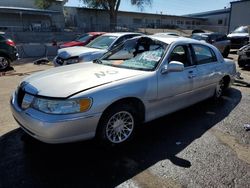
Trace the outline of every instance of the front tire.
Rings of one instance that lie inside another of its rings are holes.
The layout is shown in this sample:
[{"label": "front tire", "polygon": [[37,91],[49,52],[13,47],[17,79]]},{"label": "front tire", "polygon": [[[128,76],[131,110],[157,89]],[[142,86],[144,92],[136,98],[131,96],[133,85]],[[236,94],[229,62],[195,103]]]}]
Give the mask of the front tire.
[{"label": "front tire", "polygon": [[127,142],[133,137],[138,120],[135,110],[129,105],[125,104],[121,104],[119,105],[111,106],[103,115],[99,123],[97,131],[97,139],[106,145],[119,145]]},{"label": "front tire", "polygon": [[0,55],[0,70],[4,70],[8,68],[10,65],[10,61],[7,57],[3,56]]}]

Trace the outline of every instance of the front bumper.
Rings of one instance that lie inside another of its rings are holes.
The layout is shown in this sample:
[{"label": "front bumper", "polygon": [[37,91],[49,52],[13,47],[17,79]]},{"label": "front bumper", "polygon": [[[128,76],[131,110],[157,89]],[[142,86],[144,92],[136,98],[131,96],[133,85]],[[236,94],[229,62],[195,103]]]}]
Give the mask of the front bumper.
[{"label": "front bumper", "polygon": [[54,66],[56,67],[65,65],[69,65],[74,64],[79,62],[79,58],[77,57],[72,57],[65,59],[62,58],[58,56],[56,56],[53,61]]},{"label": "front bumper", "polygon": [[13,116],[23,130],[33,137],[43,142],[48,143],[64,143],[73,142],[77,141],[90,139],[95,136],[96,128],[100,119],[101,113],[94,114],[85,116],[81,114],[75,115],[53,115],[44,113],[31,108],[24,110],[20,108],[15,98],[15,95],[13,94],[10,101],[10,104]]}]

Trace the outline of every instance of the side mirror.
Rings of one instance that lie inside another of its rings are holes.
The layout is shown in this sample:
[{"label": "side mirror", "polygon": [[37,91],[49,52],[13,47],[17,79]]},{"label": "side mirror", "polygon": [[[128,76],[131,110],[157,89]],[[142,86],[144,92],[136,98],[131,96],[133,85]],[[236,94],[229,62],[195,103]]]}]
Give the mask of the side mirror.
[{"label": "side mirror", "polygon": [[166,65],[162,68],[161,73],[164,74],[170,72],[182,72],[184,69],[184,64],[180,62],[176,61],[172,61],[167,65]]}]

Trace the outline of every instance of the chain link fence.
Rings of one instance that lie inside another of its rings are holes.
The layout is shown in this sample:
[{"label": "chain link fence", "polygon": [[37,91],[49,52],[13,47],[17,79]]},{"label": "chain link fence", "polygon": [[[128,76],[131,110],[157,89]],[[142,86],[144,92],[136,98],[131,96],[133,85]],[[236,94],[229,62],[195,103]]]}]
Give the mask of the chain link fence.
[{"label": "chain link fence", "polygon": [[101,24],[97,24],[85,25],[85,27],[70,27],[54,31],[53,28],[41,29],[43,28],[29,29],[22,27],[12,26],[4,27],[0,27],[0,31],[4,31],[6,36],[12,39],[16,42],[20,57],[28,57],[30,56],[39,57],[47,55],[53,56],[56,55],[57,46],[61,43],[67,41],[71,41],[80,35],[87,32],[93,31],[116,32],[138,32],[146,34],[150,34],[166,32],[173,32],[183,36],[189,37],[192,33],[193,30],[197,29],[202,30],[206,32],[214,32],[227,33],[227,27],[220,26],[206,25],[197,25],[185,26],[170,25],[152,24],[148,25],[144,24],[130,24],[118,23],[117,25]]},{"label": "chain link fence", "polygon": [[206,32],[212,32],[227,33],[227,28],[229,28],[225,26],[211,25],[164,25],[159,23],[157,24],[134,24],[118,23],[116,24],[94,24],[84,25],[84,27],[76,27],[58,28],[56,29],[52,27],[48,27],[44,28],[40,27],[34,27],[30,28],[18,26],[10,26],[0,27],[0,31],[4,31],[6,34],[8,36],[18,43],[47,43],[55,41],[68,41],[72,40],[83,33],[96,31],[113,32],[138,32],[148,34],[153,34],[159,32],[174,32],[180,35],[185,36],[190,36],[193,30],[203,30]]}]

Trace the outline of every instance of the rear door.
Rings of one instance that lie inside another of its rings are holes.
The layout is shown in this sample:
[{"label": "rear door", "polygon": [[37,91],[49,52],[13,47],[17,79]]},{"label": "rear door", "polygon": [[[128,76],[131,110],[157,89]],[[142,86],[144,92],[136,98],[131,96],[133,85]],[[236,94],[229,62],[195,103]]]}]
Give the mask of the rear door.
[{"label": "rear door", "polygon": [[212,48],[209,47],[205,45],[199,44],[192,44],[192,50],[193,56],[192,56],[197,68],[197,73],[194,82],[193,88],[196,93],[198,98],[205,98],[213,94],[216,85],[219,81],[220,77],[220,71],[221,63],[218,62],[215,53]]}]

